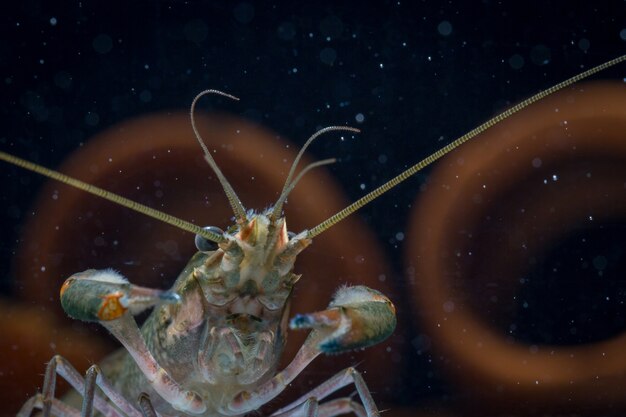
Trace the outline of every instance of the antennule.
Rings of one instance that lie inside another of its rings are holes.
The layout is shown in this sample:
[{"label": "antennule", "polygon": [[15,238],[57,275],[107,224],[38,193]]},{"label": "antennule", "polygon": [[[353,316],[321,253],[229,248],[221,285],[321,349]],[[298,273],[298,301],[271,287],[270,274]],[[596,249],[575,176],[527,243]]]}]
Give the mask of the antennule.
[{"label": "antennule", "polygon": [[279,198],[270,216],[270,220],[275,220],[280,215],[280,211],[282,208],[282,204],[287,196],[285,195],[287,190],[290,186],[291,180],[294,174],[298,164],[304,153],[314,140],[325,133],[332,131],[349,131],[355,133],[360,133],[359,129],[347,126],[331,126],[321,129],[316,132],[307,140],[298,153],[291,167]]},{"label": "antennule", "polygon": [[204,96],[210,94],[219,95],[239,102],[239,98],[221,91],[212,89],[208,89],[201,92],[196,96],[192,102],[190,112],[191,122],[194,133],[204,153],[204,157],[217,176],[223,188],[237,220],[242,221],[246,219],[245,208],[236,194],[234,190],[221,171],[216,162],[210,153],[197,128],[195,121],[195,107],[198,100]]},{"label": "antennule", "polygon": [[318,161],[307,165],[289,185],[286,189],[284,189],[281,195],[275,204],[272,210],[271,218],[274,219],[279,216],[282,210],[283,205],[291,191],[295,188],[296,184],[300,181],[303,176],[311,170],[317,167],[328,165],[332,164],[336,162],[336,158],[330,158],[324,160]]}]

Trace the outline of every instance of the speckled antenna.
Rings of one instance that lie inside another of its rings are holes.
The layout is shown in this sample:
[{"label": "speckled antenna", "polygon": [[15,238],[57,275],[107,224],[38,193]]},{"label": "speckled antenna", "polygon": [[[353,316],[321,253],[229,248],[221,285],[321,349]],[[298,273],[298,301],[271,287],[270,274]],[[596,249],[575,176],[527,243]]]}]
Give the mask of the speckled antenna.
[{"label": "speckled antenna", "polygon": [[614,59],[592,68],[538,93],[503,112],[475,128],[417,163],[397,176],[361,198],[342,210],[308,231],[307,237],[312,238],[320,234],[368,203],[372,201],[429,165],[484,131],[506,119],[512,115],[532,104],[562,89],[590,76],[626,60],[626,54]]}]

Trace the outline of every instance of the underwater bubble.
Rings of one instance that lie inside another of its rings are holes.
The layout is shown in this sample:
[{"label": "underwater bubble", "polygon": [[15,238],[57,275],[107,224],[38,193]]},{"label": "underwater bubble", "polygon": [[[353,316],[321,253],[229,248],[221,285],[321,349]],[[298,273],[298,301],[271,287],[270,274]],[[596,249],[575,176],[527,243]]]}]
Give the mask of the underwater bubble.
[{"label": "underwater bubble", "polygon": [[286,41],[290,41],[294,39],[296,34],[296,29],[294,24],[290,22],[284,22],[279,25],[279,26],[277,30],[277,35],[279,39]]},{"label": "underwater bubble", "polygon": [[341,20],[336,16],[330,16],[323,19],[320,23],[319,28],[321,33],[323,37],[332,39],[340,37],[343,32],[343,24]]},{"label": "underwater bubble", "polygon": [[541,167],[542,163],[542,160],[539,158],[534,158],[531,163],[534,168],[538,168]]},{"label": "underwater bubble", "polygon": [[337,57],[336,51],[332,48],[324,48],[320,53],[320,60],[324,63],[328,65],[332,66]]},{"label": "underwater bubble", "polygon": [[508,62],[511,67],[511,68],[516,69],[514,70],[521,69],[524,65],[525,61],[523,57],[519,54],[514,54],[509,58]]},{"label": "underwater bubble", "polygon": [[180,259],[179,247],[177,242],[172,240],[168,240],[164,242],[156,242],[155,244],[156,248],[163,252],[173,259]]},{"label": "underwater bubble", "polygon": [[425,334],[419,334],[418,336],[414,338],[411,342],[412,346],[419,352],[423,352],[428,351],[431,347],[432,344],[429,336]]},{"label": "underwater bubble", "polygon": [[109,35],[105,34],[100,34],[93,39],[92,45],[95,51],[101,54],[105,54],[111,51],[113,44],[112,39]]},{"label": "underwater bubble", "polygon": [[56,17],[51,17],[49,21],[51,26],[56,26],[57,22],[57,21]]},{"label": "underwater bubble", "polygon": [[362,113],[358,113],[355,117],[355,119],[357,123],[363,123],[365,119],[365,117]]},{"label": "underwater bubble", "polygon": [[440,35],[445,36],[449,36],[452,32],[453,28],[452,25],[449,21],[445,20],[438,24],[437,29]]},{"label": "underwater bubble", "polygon": [[99,123],[99,116],[97,113],[93,112],[88,112],[85,116],[84,120],[86,125],[91,126],[97,126]]},{"label": "underwater bubble", "polygon": [[18,206],[14,205],[8,207],[6,212],[8,217],[14,219],[19,219],[21,216],[21,211]]},{"label": "underwater bubble", "polygon": [[142,102],[146,103],[151,101],[152,99],[152,95],[150,91],[148,90],[144,90],[140,93],[139,97]]},{"label": "underwater bubble", "polygon": [[447,300],[443,305],[443,310],[447,313],[451,313],[454,311],[455,307],[455,305],[453,301]]},{"label": "underwater bubble", "polygon": [[626,28],[625,28],[620,31],[620,38],[625,41],[626,41]]},{"label": "underwater bubble", "polygon": [[587,39],[585,38],[581,38],[578,43],[578,47],[583,51],[587,51],[589,49],[590,45],[590,41]]},{"label": "underwater bubble", "polygon": [[543,44],[539,44],[532,48],[530,53],[530,57],[533,63],[537,65],[545,65],[549,63],[551,58],[551,53],[549,48]]},{"label": "underwater bubble", "polygon": [[254,8],[251,4],[243,2],[237,5],[233,10],[233,14],[236,20],[240,23],[245,24],[249,23],[253,20],[255,12]]},{"label": "underwater bubble", "polygon": [[608,261],[606,257],[600,255],[600,256],[595,256],[592,262],[594,266],[598,271],[602,271],[605,270],[608,264]]},{"label": "underwater bubble", "polygon": [[207,39],[208,33],[208,28],[206,24],[203,20],[199,19],[191,19],[184,27],[184,33],[187,40],[194,43],[200,43]]},{"label": "underwater bubble", "polygon": [[41,122],[48,120],[49,113],[48,109],[42,97],[36,93],[32,91],[27,91],[20,96],[20,102],[27,110],[31,112],[34,117],[36,121]]},{"label": "underwater bubble", "polygon": [[56,86],[62,89],[66,90],[70,88],[72,83],[72,77],[68,72],[64,71],[60,71],[54,75],[54,82]]},{"label": "underwater bubble", "polygon": [[161,78],[157,76],[152,76],[148,81],[148,86],[152,89],[157,89],[161,88],[162,82]]}]

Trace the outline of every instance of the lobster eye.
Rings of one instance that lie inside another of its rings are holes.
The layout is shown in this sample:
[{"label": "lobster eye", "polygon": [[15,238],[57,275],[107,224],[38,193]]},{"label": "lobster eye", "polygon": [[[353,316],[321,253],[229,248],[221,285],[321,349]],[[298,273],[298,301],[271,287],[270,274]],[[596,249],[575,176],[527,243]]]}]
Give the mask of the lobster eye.
[{"label": "lobster eye", "polygon": [[[211,241],[199,235],[195,235],[195,243],[196,247],[199,251],[206,252],[213,251],[217,250],[218,246],[216,242]],[[207,226],[202,229],[215,233],[222,236],[224,232],[219,228],[214,226]]]}]

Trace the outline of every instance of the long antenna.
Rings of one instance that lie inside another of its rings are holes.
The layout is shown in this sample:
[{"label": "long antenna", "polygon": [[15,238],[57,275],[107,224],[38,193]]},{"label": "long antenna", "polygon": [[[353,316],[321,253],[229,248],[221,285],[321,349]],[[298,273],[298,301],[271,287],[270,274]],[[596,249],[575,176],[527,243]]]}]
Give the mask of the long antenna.
[{"label": "long antenna", "polygon": [[162,212],[141,204],[100,188],[31,162],[22,159],[0,151],[0,159],[10,163],[66,184],[115,203],[146,215],[186,231],[200,235],[205,238],[214,242],[219,243],[227,240],[222,235],[208,231],[196,225]]},{"label": "long antenna", "polygon": [[196,137],[204,153],[205,159],[211,167],[217,176],[225,192],[229,202],[237,220],[240,221],[244,221],[246,217],[245,209],[234,190],[221,171],[216,162],[210,153],[197,128],[195,121],[195,107],[198,100],[206,95],[212,94],[226,97],[239,102],[239,98],[221,91],[212,89],[201,91],[194,99],[191,105],[190,114],[192,127]]},{"label": "long antenna", "polygon": [[313,238],[331,227],[365,205],[396,186],[424,168],[489,128],[504,120],[517,112],[538,101],[564,88],[592,75],[626,60],[626,54],[583,72],[571,78],[540,92],[510,108],[472,130],[419,162],[342,210],[308,231],[307,238]]}]

